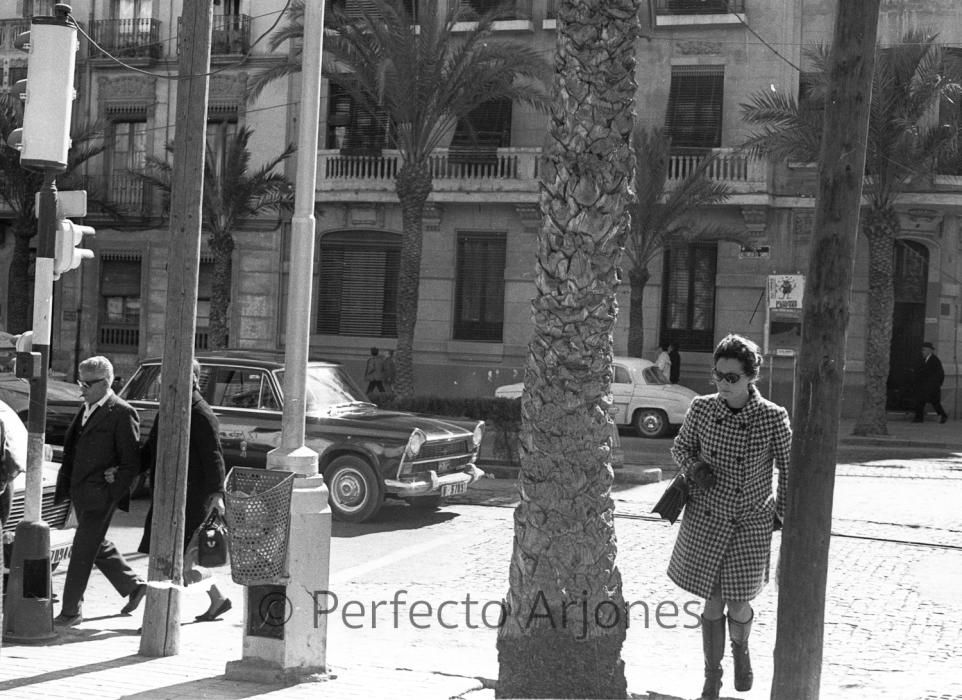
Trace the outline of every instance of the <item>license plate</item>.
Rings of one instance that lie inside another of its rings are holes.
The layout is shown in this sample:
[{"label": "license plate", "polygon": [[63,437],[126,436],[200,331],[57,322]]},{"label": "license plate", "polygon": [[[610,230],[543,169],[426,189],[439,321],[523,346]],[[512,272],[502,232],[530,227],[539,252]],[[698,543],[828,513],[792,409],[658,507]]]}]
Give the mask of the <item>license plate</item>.
[{"label": "license plate", "polygon": [[466,493],[467,487],[467,482],[462,482],[460,483],[450,484],[441,486],[440,495],[444,497]]}]

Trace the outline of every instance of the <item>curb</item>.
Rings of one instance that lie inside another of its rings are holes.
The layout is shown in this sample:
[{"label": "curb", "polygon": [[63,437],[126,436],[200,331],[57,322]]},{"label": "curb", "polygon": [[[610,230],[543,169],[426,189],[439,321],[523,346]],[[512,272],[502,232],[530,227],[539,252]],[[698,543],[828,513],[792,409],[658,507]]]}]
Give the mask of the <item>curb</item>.
[{"label": "curb", "polygon": [[[663,468],[625,464],[614,468],[614,483],[640,485],[660,482],[663,478]],[[487,463],[482,462],[477,465],[486,473],[498,479],[517,479],[520,472],[520,466],[503,464]]]}]

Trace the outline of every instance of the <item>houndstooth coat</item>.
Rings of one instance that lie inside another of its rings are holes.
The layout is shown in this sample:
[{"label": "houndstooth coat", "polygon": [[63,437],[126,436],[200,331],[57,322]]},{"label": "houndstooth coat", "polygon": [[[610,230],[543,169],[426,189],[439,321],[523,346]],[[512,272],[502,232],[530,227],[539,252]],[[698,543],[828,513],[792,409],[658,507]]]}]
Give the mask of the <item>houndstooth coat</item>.
[{"label": "houndstooth coat", "polygon": [[[761,397],[752,385],[748,403],[736,414],[718,394],[695,397],[672,447],[673,457],[681,470],[690,475],[696,462],[700,460],[710,464],[718,480],[708,492],[692,485],[692,498],[686,507],[668,569],[669,578],[683,589],[706,599],[710,597],[716,581],[720,581],[722,599],[746,602],[756,597],[768,580],[774,512],[784,519],[791,438],[790,422],[785,409]],[[779,468],[777,496],[772,491],[773,465]]]}]

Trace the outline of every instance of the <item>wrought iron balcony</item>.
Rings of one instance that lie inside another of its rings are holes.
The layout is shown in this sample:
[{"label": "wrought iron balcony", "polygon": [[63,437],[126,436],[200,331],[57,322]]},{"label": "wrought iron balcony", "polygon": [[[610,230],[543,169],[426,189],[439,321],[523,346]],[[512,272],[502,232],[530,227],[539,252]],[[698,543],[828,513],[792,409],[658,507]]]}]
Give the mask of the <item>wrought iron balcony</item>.
[{"label": "wrought iron balcony", "polygon": [[[163,45],[160,39],[160,21],[148,18],[138,18],[136,19],[127,19],[97,20],[92,22],[88,33],[98,45],[113,56],[123,58],[141,58],[160,59],[163,54]],[[88,57],[93,58],[104,58],[104,54],[92,44],[88,44]]]},{"label": "wrought iron balcony", "polygon": [[30,20],[22,19],[5,19],[0,21],[0,49],[6,51],[15,49],[14,42],[19,34],[30,30]]},{"label": "wrought iron balcony", "polygon": [[[245,54],[250,48],[250,15],[215,15],[212,20],[211,41],[211,52],[212,56],[238,54]],[[183,18],[178,16],[178,37],[183,34]]]},{"label": "wrought iron balcony", "polygon": [[654,7],[655,15],[722,15],[730,13],[744,13],[744,0],[652,0]]},{"label": "wrought iron balcony", "polygon": [[110,174],[107,184],[107,190],[110,203],[122,213],[132,215],[139,215],[146,212],[146,207],[149,201],[147,186],[145,182],[131,172],[125,171],[116,171]]}]

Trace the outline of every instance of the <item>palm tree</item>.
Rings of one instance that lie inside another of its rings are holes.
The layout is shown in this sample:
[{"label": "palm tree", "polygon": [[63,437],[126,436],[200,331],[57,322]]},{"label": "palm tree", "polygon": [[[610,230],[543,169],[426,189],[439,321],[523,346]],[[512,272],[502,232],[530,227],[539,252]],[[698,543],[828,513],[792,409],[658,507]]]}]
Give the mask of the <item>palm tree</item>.
[{"label": "palm tree", "polygon": [[630,144],[635,91],[635,42],[639,34],[639,0],[562,0],[559,9],[554,101],[542,166],[541,211],[535,295],[532,305],[535,333],[529,347],[521,405],[521,502],[515,512],[515,535],[510,567],[505,620],[497,635],[500,669],[496,697],[628,697],[621,651],[627,630],[613,519],[610,416],[613,345],[621,256],[629,228],[628,212],[635,166]]},{"label": "palm tree", "polygon": [[[492,27],[500,12],[494,11],[472,20],[473,30],[455,33],[451,30],[463,11],[453,2],[442,18],[435,0],[428,1],[416,20],[409,15],[401,0],[372,0],[360,17],[349,18],[335,8],[330,23],[338,29],[325,34],[325,75],[348,94],[354,103],[372,117],[385,119],[402,163],[394,180],[403,218],[397,303],[396,392],[403,397],[414,393],[412,354],[418,308],[424,207],[433,190],[432,153],[449,138],[456,125],[483,104],[493,100],[510,100],[546,109],[550,100],[540,81],[550,70],[547,61],[527,43],[505,38]],[[303,22],[295,13],[286,27],[275,37],[276,45],[303,34]],[[290,62],[253,80],[253,94],[269,81],[297,68]]]},{"label": "palm tree", "polygon": [[[19,151],[6,145],[7,138],[13,130],[22,126],[23,111],[21,101],[13,94],[1,93],[0,99],[0,198],[13,213],[9,228],[13,235],[14,244],[10,262],[7,293],[8,307],[6,330],[16,334],[32,327],[33,283],[31,252],[31,241],[37,233],[37,221],[34,210],[35,196],[44,181],[42,173],[25,169],[21,166]],[[79,174],[78,167],[104,150],[100,125],[79,120],[73,123],[71,130],[71,144],[66,171],[57,175],[58,190],[84,189],[88,190],[88,201],[99,202],[96,189]]]},{"label": "palm tree", "polygon": [[[282,174],[273,171],[295,152],[291,144],[279,155],[252,172],[250,163],[251,155],[247,145],[254,130],[243,126],[229,139],[223,156],[218,156],[211,143],[207,143],[205,165],[202,217],[209,234],[209,246],[214,258],[213,267],[209,325],[209,341],[211,349],[227,348],[229,333],[229,311],[232,283],[232,254],[235,246],[233,232],[239,222],[245,219],[253,219],[268,212],[289,213],[293,207],[291,182]],[[154,157],[147,157],[147,172],[139,176],[145,181],[158,187],[165,195],[165,208],[169,206],[173,171],[171,162]],[[171,143],[165,148],[170,154],[174,151]]]},{"label": "palm tree", "polygon": [[[893,322],[894,296],[893,252],[899,229],[896,201],[914,178],[932,176],[939,162],[955,149],[956,129],[931,119],[943,99],[957,97],[962,91],[958,71],[945,59],[935,36],[916,29],[905,34],[898,45],[879,49],[875,63],[867,149],[865,193],[869,202],[862,215],[861,229],[869,248],[869,288],[864,359],[865,379],[862,408],[853,433],[857,435],[887,435],[885,407]],[[762,90],[752,95],[741,111],[748,122],[762,127],[745,143],[748,149],[777,158],[817,159],[822,124],[818,109],[802,110],[792,96]],[[826,47],[817,47],[806,52],[817,74],[811,95],[815,103],[826,98],[828,56]]]},{"label": "palm tree", "polygon": [[670,141],[663,129],[649,129],[639,126],[632,133],[632,143],[638,162],[635,177],[636,202],[630,205],[631,225],[625,253],[631,262],[629,271],[630,297],[628,355],[641,357],[645,351],[643,301],[645,289],[651,275],[647,265],[671,242],[728,238],[737,239],[736,230],[699,220],[695,214],[697,208],[725,202],[731,194],[731,188],[725,183],[710,179],[707,174],[715,159],[709,155],[704,158],[673,187],[667,187]]}]

